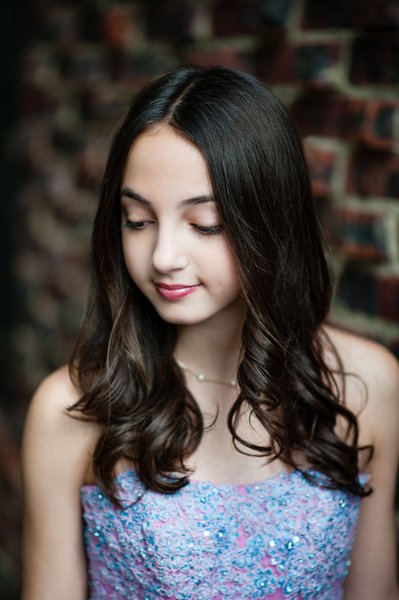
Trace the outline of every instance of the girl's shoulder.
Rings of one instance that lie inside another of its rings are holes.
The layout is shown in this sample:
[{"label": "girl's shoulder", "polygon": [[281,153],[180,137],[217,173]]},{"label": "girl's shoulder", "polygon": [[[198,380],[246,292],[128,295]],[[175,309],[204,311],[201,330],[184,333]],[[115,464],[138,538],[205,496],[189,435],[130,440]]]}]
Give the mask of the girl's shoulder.
[{"label": "girl's shoulder", "polygon": [[76,384],[73,382],[68,365],[62,367],[46,376],[38,386],[32,398],[31,407],[33,406],[38,410],[46,409],[44,414],[51,416],[62,414],[70,406],[78,400],[80,396],[80,392]]},{"label": "girl's shoulder", "polygon": [[81,396],[80,391],[72,380],[68,367],[64,366],[46,377],[38,387],[31,400],[26,418],[22,451],[23,464],[30,466],[36,465],[40,469],[68,473],[77,486],[82,485],[86,480],[87,473],[91,468],[92,453],[100,431],[96,424],[83,420],[77,411],[68,410]]},{"label": "girl's shoulder", "polygon": [[[322,327],[332,342],[342,362],[343,369],[346,374],[345,381],[346,394],[345,399],[348,406],[359,418],[361,432],[367,433],[373,444],[379,437],[388,435],[393,425],[397,431],[399,414],[399,364],[394,355],[386,348],[379,343],[331,325]],[[327,348],[327,364],[333,368],[337,366],[335,359]]]},{"label": "girl's shoulder", "polygon": [[346,372],[362,378],[370,389],[385,394],[397,389],[399,373],[399,365],[397,360],[393,354],[386,348],[378,343],[349,331],[330,325],[325,325],[323,329],[333,343],[342,361],[344,370]]},{"label": "girl's shoulder", "polygon": [[25,425],[22,448],[22,479],[24,498],[24,530],[23,541],[24,585],[23,598],[63,597],[86,598],[87,581],[85,556],[83,543],[80,495],[90,463],[95,433],[93,425],[78,419],[67,409],[80,398],[80,392],[70,378],[68,369],[64,367],[45,378],[36,391],[29,406]]},{"label": "girl's shoulder", "polygon": [[[363,499],[353,548],[351,554],[352,565],[345,586],[345,598],[397,598],[396,576],[394,503],[399,455],[399,365],[394,355],[380,344],[362,337],[334,327],[327,327],[326,331],[341,358],[345,372],[346,404],[358,418],[359,432],[359,448],[370,443],[373,447],[373,454],[368,461],[368,452],[359,452],[359,469],[368,473],[372,494]],[[386,549],[379,555],[375,550],[380,548]]]},{"label": "girl's shoulder", "polygon": [[72,421],[77,428],[82,427],[82,420],[80,420],[78,411],[68,410],[81,398],[81,392],[71,375],[69,368],[66,365],[46,376],[38,386],[32,397],[28,410],[28,418],[39,419],[43,426],[53,428],[54,426],[62,428],[65,427],[70,428]]}]

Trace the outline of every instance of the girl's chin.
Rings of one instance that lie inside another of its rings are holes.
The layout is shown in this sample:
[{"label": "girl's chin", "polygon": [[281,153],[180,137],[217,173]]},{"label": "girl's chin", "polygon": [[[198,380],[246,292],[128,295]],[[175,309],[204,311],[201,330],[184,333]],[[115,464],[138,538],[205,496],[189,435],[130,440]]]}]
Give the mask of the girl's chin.
[{"label": "girl's chin", "polygon": [[158,313],[161,319],[168,323],[178,326],[189,326],[196,325],[207,320],[207,318],[201,319],[202,318],[197,319],[190,317],[185,318],[177,316],[171,316],[163,314],[159,311]]},{"label": "girl's chin", "polygon": [[196,325],[206,321],[214,316],[213,314],[198,314],[193,308],[184,310],[180,307],[177,306],[165,308],[154,305],[154,307],[161,319],[168,323],[181,326]]}]

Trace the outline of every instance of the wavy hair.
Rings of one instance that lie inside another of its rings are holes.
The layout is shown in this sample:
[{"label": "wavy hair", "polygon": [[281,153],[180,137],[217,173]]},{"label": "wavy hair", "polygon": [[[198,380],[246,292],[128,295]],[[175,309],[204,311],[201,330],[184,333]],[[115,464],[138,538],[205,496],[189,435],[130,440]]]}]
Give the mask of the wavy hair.
[{"label": "wavy hair", "polygon": [[[92,238],[92,277],[87,311],[69,364],[71,376],[83,394],[70,410],[79,411],[80,417],[100,424],[102,431],[96,446],[93,461],[95,476],[115,503],[114,470],[118,458],[129,458],[146,487],[164,493],[172,493],[188,483],[189,471],[184,462],[200,444],[204,429],[202,414],[173,356],[177,327],[162,320],[131,279],[124,264],[120,228],[120,187],[128,153],[134,140],[156,124],[168,124],[198,148],[205,159],[224,228],[236,259],[247,314],[242,331],[242,357],[238,372],[240,392],[228,415],[228,427],[238,451],[264,456],[267,462],[279,458],[314,481],[310,470],[302,468],[293,457],[298,451],[311,467],[328,476],[326,486],[343,489],[364,497],[369,491],[358,482],[358,426],[356,416],[340,400],[336,375],[344,376],[341,360],[325,332],[324,341],[336,356],[338,368],[333,372],[324,361],[321,325],[327,317],[332,294],[332,281],[313,201],[301,140],[284,105],[260,82],[250,75],[221,67],[208,68],[180,67],[155,79],[138,94],[115,135],[104,174]],[[255,445],[238,436],[236,429],[242,410],[247,407],[270,435],[271,445]],[[335,430],[338,418],[346,422],[346,440],[340,439]]]}]

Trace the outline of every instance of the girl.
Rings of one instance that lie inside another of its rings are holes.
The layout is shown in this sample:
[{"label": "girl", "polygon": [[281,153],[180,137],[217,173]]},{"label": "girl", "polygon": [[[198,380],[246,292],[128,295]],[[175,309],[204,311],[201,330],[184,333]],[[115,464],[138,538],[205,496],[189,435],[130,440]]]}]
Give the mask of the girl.
[{"label": "girl", "polygon": [[137,97],[116,134],[104,176],[92,241],[93,273],[88,310],[69,366],[49,376],[36,391],[28,414],[23,447],[26,512],[24,538],[24,600],[135,599],[213,599],[236,598],[386,600],[397,599],[393,503],[398,451],[399,370],[393,356],[380,346],[326,324],[332,288],[299,137],[283,105],[254,77],[219,67],[207,69],[180,68],[153,81]]}]

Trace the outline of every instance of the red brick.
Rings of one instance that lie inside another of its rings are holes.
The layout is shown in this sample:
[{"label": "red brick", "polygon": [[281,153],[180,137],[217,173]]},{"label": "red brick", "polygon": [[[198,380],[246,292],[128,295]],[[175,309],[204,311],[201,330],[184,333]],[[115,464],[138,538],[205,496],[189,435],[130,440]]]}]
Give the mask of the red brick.
[{"label": "red brick", "polygon": [[335,232],[337,236],[335,247],[338,252],[348,258],[357,260],[374,261],[382,261],[388,259],[387,239],[387,235],[384,216],[380,213],[359,211],[354,208],[345,207],[335,209],[335,222],[336,228]]},{"label": "red brick", "polygon": [[256,74],[268,84],[289,83],[312,83],[323,87],[332,85],[330,70],[340,62],[340,43],[324,43],[317,42],[311,43],[303,43],[293,46],[287,45],[283,39],[270,37],[269,41],[258,49],[255,54]]},{"label": "red brick", "polygon": [[326,148],[319,144],[305,140],[304,148],[306,158],[310,173],[313,193],[316,197],[325,197],[330,195],[333,191],[333,183],[338,167],[338,158],[336,150],[332,149]]},{"label": "red brick", "polygon": [[286,26],[291,8],[295,0],[282,0],[272,2],[255,0],[218,0],[214,6],[212,15],[213,21],[213,32],[216,37],[243,35],[252,35],[266,32],[271,29],[281,29]]},{"label": "red brick", "polygon": [[334,2],[320,2],[320,0],[306,0],[303,19],[303,26],[309,28],[359,27],[376,28],[391,28],[399,23],[399,13],[397,0],[337,0]]},{"label": "red brick", "polygon": [[364,100],[352,99],[347,103],[346,132],[346,137],[352,141],[360,142],[369,147],[379,150],[393,150],[396,144],[395,119],[399,119],[399,102],[376,100]]},{"label": "red brick", "polygon": [[302,135],[319,135],[337,137],[342,137],[345,130],[346,122],[347,99],[334,90],[314,89],[306,91],[298,96],[290,107],[290,112]]},{"label": "red brick", "polygon": [[352,142],[359,142],[371,148],[382,150],[389,150],[394,149],[397,142],[397,135],[395,131],[395,120],[399,115],[399,102],[371,99],[365,100],[361,99],[347,98],[333,90],[325,90],[311,89],[298,96],[291,106],[291,113],[300,130],[303,135],[322,135],[343,138]]},{"label": "red brick", "polygon": [[391,27],[399,24],[399,14],[397,1],[393,0],[335,0],[335,2],[320,2],[320,0],[306,0],[305,5],[303,21],[303,25],[307,28],[344,28],[363,27],[372,28]]},{"label": "red brick", "polygon": [[122,48],[127,47],[132,35],[132,16],[126,7],[116,6],[112,6],[106,10],[103,16],[103,29],[105,42],[110,46],[114,48]]},{"label": "red brick", "polygon": [[377,283],[375,275],[362,267],[349,262],[345,265],[338,282],[336,296],[343,304],[350,308],[374,315],[378,315],[378,300]]},{"label": "red brick", "polygon": [[379,279],[378,286],[378,294],[379,316],[395,321],[399,321],[399,275],[390,275],[392,276],[385,275]]},{"label": "red brick", "polygon": [[218,0],[214,6],[212,15],[213,27],[213,32],[216,37],[230,36],[256,33],[258,28],[258,4],[257,0]]},{"label": "red brick", "polygon": [[217,65],[222,65],[230,68],[247,71],[248,72],[252,70],[251,60],[249,56],[243,52],[236,51],[231,46],[226,46],[213,49],[189,49],[185,54],[185,62],[189,64],[206,68]]},{"label": "red brick", "polygon": [[399,275],[377,275],[366,269],[353,263],[348,263],[344,269],[337,288],[337,297],[350,308],[371,314],[390,321],[399,322]]},{"label": "red brick", "polygon": [[391,28],[396,25],[399,25],[399,6],[397,0],[380,0],[376,1],[364,0],[353,0],[353,24],[355,27],[380,28]]},{"label": "red brick", "polygon": [[352,155],[349,165],[349,171],[347,187],[349,193],[364,196],[375,195],[387,197],[399,198],[399,156],[391,153],[374,151],[363,148],[358,148]]},{"label": "red brick", "polygon": [[196,9],[195,2],[186,2],[183,0],[178,0],[175,2],[165,2],[162,0],[151,0],[153,1],[143,3],[145,27],[147,36],[151,39],[169,40],[173,43],[181,44],[195,39],[194,28],[194,22],[196,14]]},{"label": "red brick", "polygon": [[354,41],[352,48],[351,64],[350,69],[350,79],[353,83],[360,84],[379,84],[390,85],[399,83],[399,41],[397,33],[385,33],[378,35],[371,35],[360,37]]},{"label": "red brick", "polygon": [[335,0],[335,2],[320,2],[320,0],[305,0],[302,25],[306,28],[324,28],[347,27],[350,25],[352,19],[351,0]]}]

